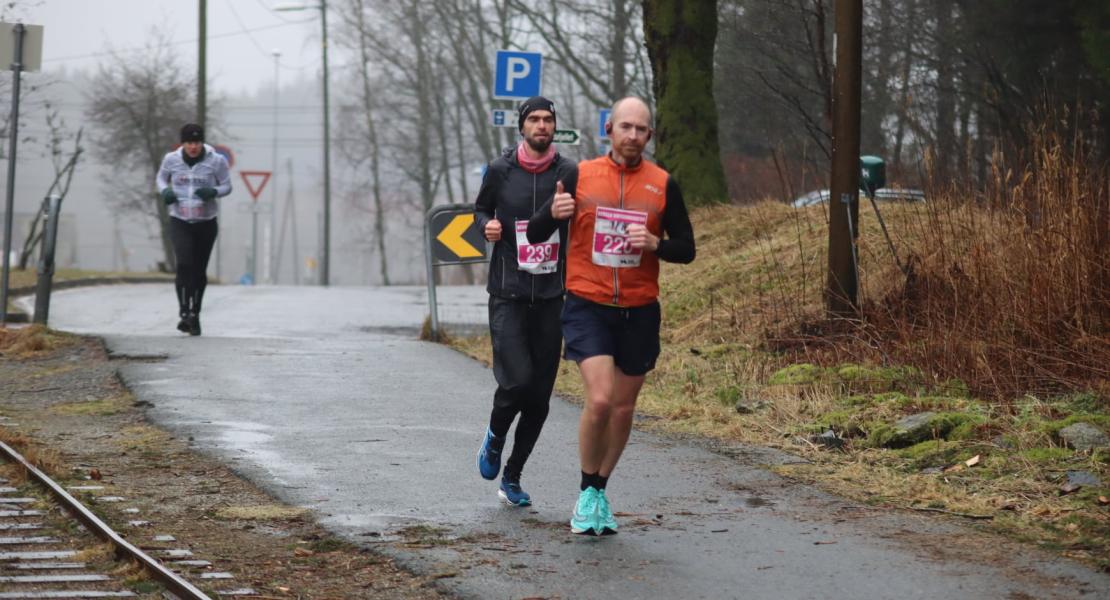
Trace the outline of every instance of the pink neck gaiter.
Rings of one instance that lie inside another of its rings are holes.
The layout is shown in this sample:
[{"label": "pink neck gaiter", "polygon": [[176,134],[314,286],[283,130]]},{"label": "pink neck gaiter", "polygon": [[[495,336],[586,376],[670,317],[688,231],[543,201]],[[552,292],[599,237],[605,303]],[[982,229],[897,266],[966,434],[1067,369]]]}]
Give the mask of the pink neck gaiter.
[{"label": "pink neck gaiter", "polygon": [[553,161],[555,156],[555,150],[553,146],[549,146],[547,151],[538,159],[534,159],[529,156],[525,147],[527,142],[522,141],[518,144],[517,153],[517,159],[522,168],[531,173],[538,173],[547,169]]}]

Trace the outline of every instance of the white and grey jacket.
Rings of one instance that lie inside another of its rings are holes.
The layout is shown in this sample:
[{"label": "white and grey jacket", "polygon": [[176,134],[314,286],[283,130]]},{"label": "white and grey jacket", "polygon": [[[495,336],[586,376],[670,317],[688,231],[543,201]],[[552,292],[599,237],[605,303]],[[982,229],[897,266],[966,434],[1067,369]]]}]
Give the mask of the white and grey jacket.
[{"label": "white and grey jacket", "polygon": [[214,201],[205,201],[195,195],[196,190],[206,187],[217,189],[217,198],[228,195],[232,188],[227,160],[210,145],[204,144],[204,157],[191,167],[186,163],[183,156],[184,148],[179,148],[166,154],[156,175],[156,186],[159,192],[170,186],[179,200],[168,207],[171,216],[189,222],[214,219],[218,214],[218,203]]}]

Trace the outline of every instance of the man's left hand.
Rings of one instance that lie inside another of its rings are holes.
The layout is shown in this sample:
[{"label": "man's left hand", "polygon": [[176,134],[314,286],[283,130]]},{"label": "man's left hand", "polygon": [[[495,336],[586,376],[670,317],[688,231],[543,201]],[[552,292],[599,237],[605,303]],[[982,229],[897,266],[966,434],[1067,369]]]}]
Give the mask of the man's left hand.
[{"label": "man's left hand", "polygon": [[658,248],[659,238],[650,233],[646,226],[639,224],[630,224],[628,228],[629,244],[636,249],[646,249],[654,252]]},{"label": "man's left hand", "polygon": [[203,187],[194,191],[195,195],[205,201],[210,201],[216,197],[218,192],[215,188],[209,187]]}]

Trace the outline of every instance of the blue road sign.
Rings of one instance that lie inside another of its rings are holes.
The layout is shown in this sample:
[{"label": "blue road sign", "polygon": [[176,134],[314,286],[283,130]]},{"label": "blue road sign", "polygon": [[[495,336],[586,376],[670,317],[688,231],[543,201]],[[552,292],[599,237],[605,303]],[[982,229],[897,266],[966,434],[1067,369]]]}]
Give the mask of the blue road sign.
[{"label": "blue road sign", "polygon": [[608,135],[606,131],[605,125],[608,120],[611,109],[608,108],[599,109],[599,118],[598,133],[599,139],[607,139]]},{"label": "blue road sign", "polygon": [[494,89],[493,97],[499,99],[526,99],[540,94],[542,78],[542,53],[500,50],[496,52]]},{"label": "blue road sign", "polygon": [[492,109],[491,114],[491,124],[498,127],[516,127],[516,111],[504,109]]}]

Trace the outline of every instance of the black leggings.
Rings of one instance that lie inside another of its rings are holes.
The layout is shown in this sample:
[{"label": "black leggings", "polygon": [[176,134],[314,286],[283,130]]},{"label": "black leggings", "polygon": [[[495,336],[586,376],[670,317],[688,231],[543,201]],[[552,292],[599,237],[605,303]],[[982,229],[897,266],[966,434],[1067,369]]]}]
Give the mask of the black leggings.
[{"label": "black leggings", "polygon": [[490,429],[497,437],[504,437],[518,414],[521,416],[516,428],[512,452],[503,471],[508,478],[518,478],[539,436],[548,414],[550,398],[558,370],[562,340],[560,317],[563,303],[562,298],[539,300],[534,303],[491,296],[489,302],[489,316],[493,355],[493,370],[498,387],[494,395],[494,404],[490,420]]},{"label": "black leggings", "polygon": [[188,222],[170,216],[170,235],[174,250],[177,264],[175,284],[181,317],[199,314],[204,293],[207,283],[206,271],[213,246],[218,233],[218,225],[216,219],[193,222]]}]

